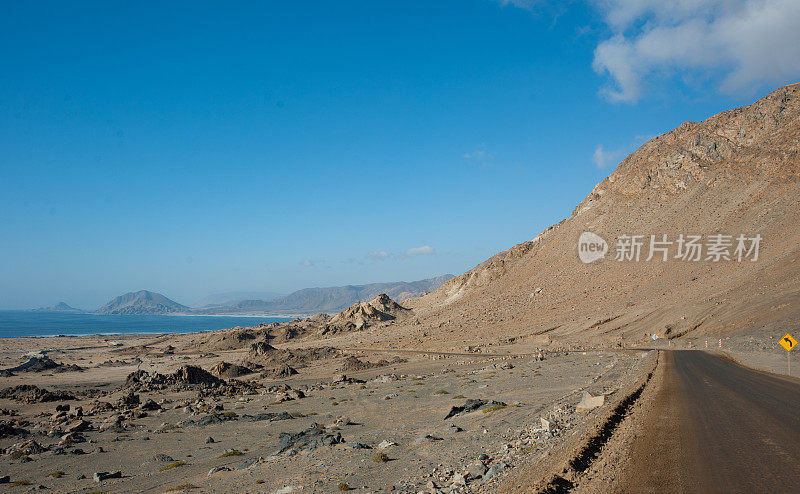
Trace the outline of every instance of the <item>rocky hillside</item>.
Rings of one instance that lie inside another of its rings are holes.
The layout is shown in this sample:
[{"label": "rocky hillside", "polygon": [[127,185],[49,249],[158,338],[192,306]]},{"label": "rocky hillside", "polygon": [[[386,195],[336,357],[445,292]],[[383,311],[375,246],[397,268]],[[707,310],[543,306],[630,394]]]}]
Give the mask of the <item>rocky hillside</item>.
[{"label": "rocky hillside", "polygon": [[[629,156],[580,203],[568,218],[546,229],[533,239],[494,256],[463,275],[448,281],[438,291],[406,302],[422,323],[406,329],[418,338],[405,339],[408,345],[427,339],[474,341],[519,338],[545,342],[551,339],[626,345],[643,343],[651,332],[670,339],[683,335],[721,335],[797,327],[800,314],[800,229],[796,228],[800,210],[800,85],[794,84],[775,91],[749,106],[724,112],[700,122],[686,122],[674,130],[651,140]],[[592,232],[608,242],[605,258],[584,264],[579,257],[578,240],[584,232]],[[700,254],[688,248],[689,235],[699,235]],[[642,244],[638,261],[632,254],[632,236]],[[654,257],[649,259],[651,237],[670,244],[655,244]],[[753,245],[759,235],[757,260]],[[737,249],[741,235],[744,249]]]},{"label": "rocky hillside", "polygon": [[99,309],[95,311],[98,314],[118,314],[141,315],[172,314],[189,312],[189,308],[174,301],[158,293],[143,290],[136,292],[130,292],[115,298]]}]

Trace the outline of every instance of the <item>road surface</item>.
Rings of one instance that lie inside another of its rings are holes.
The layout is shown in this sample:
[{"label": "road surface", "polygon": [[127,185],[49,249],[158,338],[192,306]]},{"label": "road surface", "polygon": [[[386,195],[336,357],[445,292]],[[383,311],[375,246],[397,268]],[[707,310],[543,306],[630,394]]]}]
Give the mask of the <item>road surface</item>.
[{"label": "road surface", "polygon": [[653,402],[644,415],[644,433],[634,440],[628,456],[630,463],[624,467],[620,486],[624,492],[770,493],[800,493],[800,383],[795,379],[762,373],[741,367],[702,351],[663,351],[661,357],[665,374],[657,389]]}]

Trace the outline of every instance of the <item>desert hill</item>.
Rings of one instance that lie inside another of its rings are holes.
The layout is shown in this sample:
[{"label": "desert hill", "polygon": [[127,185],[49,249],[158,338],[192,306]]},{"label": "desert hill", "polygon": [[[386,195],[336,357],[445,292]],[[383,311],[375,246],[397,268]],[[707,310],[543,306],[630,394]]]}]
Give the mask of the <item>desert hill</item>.
[{"label": "desert hill", "polygon": [[136,292],[130,292],[115,298],[110,301],[104,306],[94,311],[98,314],[121,314],[142,315],[165,314],[184,313],[189,311],[189,308],[174,301],[158,293],[143,290]]},{"label": "desert hill", "polygon": [[[496,255],[430,294],[406,301],[422,324],[407,330],[418,337],[407,344],[418,344],[427,333],[427,340],[473,341],[521,338],[545,341],[551,338],[579,342],[638,344],[653,332],[670,339],[685,334],[724,335],[784,326],[794,327],[800,313],[800,230],[797,226],[800,213],[800,84],[782,87],[749,106],[720,113],[700,123],[686,122],[674,130],[651,140],[629,156],[577,206],[570,217],[544,230],[535,238]],[[699,261],[676,259],[679,235],[702,235],[701,244],[711,243],[715,234],[731,235],[730,260],[706,260],[707,247]],[[607,241],[609,251],[603,259],[585,265],[578,257],[578,240],[583,232],[593,232]],[[640,261],[616,261],[616,240],[622,235],[643,235]],[[736,261],[735,250],[740,233],[749,238],[761,235],[757,260]],[[672,243],[665,262],[660,252],[648,262],[650,234],[662,241],[664,234]]]}]

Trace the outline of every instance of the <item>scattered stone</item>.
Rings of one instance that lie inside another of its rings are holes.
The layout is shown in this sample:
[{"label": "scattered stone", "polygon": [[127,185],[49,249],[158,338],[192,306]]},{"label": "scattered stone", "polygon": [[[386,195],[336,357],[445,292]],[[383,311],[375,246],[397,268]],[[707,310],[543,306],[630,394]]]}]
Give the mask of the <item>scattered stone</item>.
[{"label": "scattered stone", "polygon": [[216,442],[213,437],[208,437],[205,442],[205,444],[212,444]]},{"label": "scattered stone", "polygon": [[396,443],[386,440],[384,440],[380,443],[379,443],[377,447],[380,449],[385,449],[392,446],[396,446]]},{"label": "scattered stone", "polygon": [[153,460],[157,462],[173,462],[175,461],[171,456],[161,453],[157,453],[159,454],[154,455]]}]

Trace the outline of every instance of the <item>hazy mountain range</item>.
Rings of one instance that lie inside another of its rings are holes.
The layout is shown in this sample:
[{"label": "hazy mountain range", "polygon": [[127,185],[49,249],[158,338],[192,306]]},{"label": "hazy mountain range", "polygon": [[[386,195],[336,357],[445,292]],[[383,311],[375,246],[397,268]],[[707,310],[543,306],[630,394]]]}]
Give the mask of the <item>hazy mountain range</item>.
[{"label": "hazy mountain range", "polygon": [[64,302],[60,302],[53,306],[36,308],[31,311],[38,312],[83,312],[82,310],[70,306]]},{"label": "hazy mountain range", "polygon": [[[127,293],[113,299],[94,312],[98,314],[133,314],[137,315],[182,314],[208,315],[223,314],[263,314],[282,315],[313,314],[323,312],[339,312],[357,302],[370,300],[383,292],[395,300],[402,301],[439,288],[454,275],[446,274],[438,277],[409,282],[394,282],[319,288],[306,288],[281,297],[269,292],[231,292],[209,296],[199,302],[203,306],[195,307],[186,306],[172,300],[161,294],[145,290]],[[253,295],[259,295],[265,298],[245,298]]]}]

